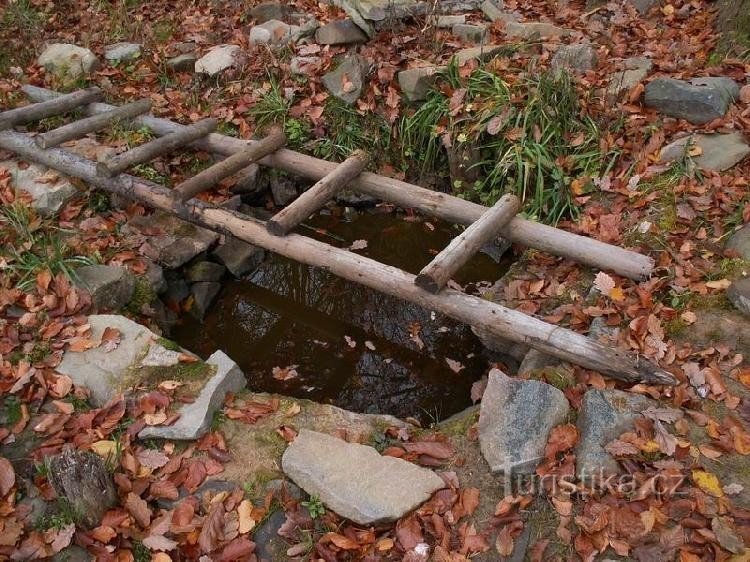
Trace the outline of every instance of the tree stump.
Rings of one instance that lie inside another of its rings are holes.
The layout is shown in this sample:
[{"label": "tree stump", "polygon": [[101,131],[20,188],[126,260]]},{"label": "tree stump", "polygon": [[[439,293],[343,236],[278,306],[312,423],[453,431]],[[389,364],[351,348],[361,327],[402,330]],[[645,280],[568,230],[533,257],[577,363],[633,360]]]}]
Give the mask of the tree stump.
[{"label": "tree stump", "polygon": [[52,458],[49,464],[49,480],[59,497],[68,501],[82,525],[92,529],[99,524],[105,512],[119,502],[113,479],[101,458],[95,454],[83,451],[67,450]]}]

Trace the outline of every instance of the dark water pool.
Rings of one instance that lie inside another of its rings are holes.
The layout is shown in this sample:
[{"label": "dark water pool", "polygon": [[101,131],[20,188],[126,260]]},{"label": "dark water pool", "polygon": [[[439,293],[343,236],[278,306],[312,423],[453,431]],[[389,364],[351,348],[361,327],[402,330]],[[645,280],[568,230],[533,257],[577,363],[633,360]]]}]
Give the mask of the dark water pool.
[{"label": "dark water pool", "polygon": [[[369,413],[389,413],[400,417],[413,416],[425,422],[447,417],[470,405],[470,386],[487,371],[490,360],[469,327],[426,309],[335,277],[322,269],[307,266],[270,254],[260,268],[244,279],[228,281],[202,322],[186,318],[171,334],[183,346],[205,356],[220,348],[236,361],[246,374],[249,388],[331,403],[350,410]],[[354,241],[365,240],[368,246],[357,253],[416,273],[459,232],[458,228],[439,221],[376,211],[320,216],[298,231],[340,247],[349,247]],[[495,282],[509,266],[508,260],[496,261],[481,253],[462,269],[456,280],[472,291],[483,282]]]}]

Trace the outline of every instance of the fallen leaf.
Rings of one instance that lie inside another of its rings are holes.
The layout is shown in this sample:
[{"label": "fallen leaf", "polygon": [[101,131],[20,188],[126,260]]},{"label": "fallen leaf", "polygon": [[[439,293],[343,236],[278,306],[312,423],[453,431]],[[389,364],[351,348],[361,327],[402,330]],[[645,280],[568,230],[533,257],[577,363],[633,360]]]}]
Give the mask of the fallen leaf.
[{"label": "fallen leaf", "polygon": [[280,381],[284,381],[294,379],[298,377],[299,375],[295,368],[299,365],[292,365],[284,368],[278,367],[272,367],[272,374],[273,378]]},{"label": "fallen leaf", "polygon": [[70,545],[76,527],[74,523],[70,523],[59,530],[56,535],[51,545],[52,550],[54,553],[58,553],[65,548]]},{"label": "fallen leaf", "polygon": [[15,472],[12,464],[5,457],[0,457],[0,496],[5,496],[12,489],[15,484],[16,478]]},{"label": "fallen leaf", "polygon": [[223,540],[224,520],[224,508],[223,503],[217,501],[212,507],[208,515],[205,520],[198,538],[198,543],[203,553],[209,553],[217,549],[219,544]]},{"label": "fallen leaf", "polygon": [[445,360],[449,367],[453,372],[458,373],[465,368],[464,365],[457,361],[453,360],[449,358],[445,358]]},{"label": "fallen leaf", "polygon": [[145,500],[131,491],[126,498],[124,505],[126,509],[134,518],[139,525],[144,528],[148,527],[150,523],[152,513]]},{"label": "fallen leaf", "polygon": [[178,543],[162,535],[150,535],[142,540],[143,545],[144,545],[151,550],[156,551],[168,551],[172,550],[178,546]]},{"label": "fallen leaf", "polygon": [[239,505],[237,509],[239,518],[239,534],[245,534],[251,531],[255,526],[257,522],[255,520],[252,516],[252,512],[254,508],[253,503],[245,499]]},{"label": "fallen leaf", "polygon": [[700,470],[692,470],[692,478],[698,487],[706,493],[715,497],[723,497],[723,492],[718,478],[713,474],[709,472]]},{"label": "fallen leaf", "polygon": [[364,249],[368,247],[368,242],[365,240],[356,240],[349,246],[349,250],[360,250]]}]

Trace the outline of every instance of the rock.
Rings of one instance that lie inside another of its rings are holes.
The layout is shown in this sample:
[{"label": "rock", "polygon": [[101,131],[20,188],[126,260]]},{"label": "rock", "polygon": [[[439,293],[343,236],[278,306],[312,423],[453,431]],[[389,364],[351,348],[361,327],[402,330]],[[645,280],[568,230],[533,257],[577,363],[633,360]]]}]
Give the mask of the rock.
[{"label": "rock", "polygon": [[645,104],[661,113],[676,118],[685,119],[694,124],[705,124],[726,114],[729,104],[738,96],[739,86],[733,80],[726,78],[709,78],[693,79],[687,82],[670,78],[659,78],[646,85],[645,92]]},{"label": "rock", "polygon": [[164,274],[163,268],[150,260],[146,260],[146,270],[143,274],[144,279],[148,282],[155,294],[159,295],[163,293],[167,290],[167,283]]},{"label": "rock", "polygon": [[220,45],[214,47],[202,57],[195,62],[195,72],[205,74],[212,76],[231,68],[238,68],[244,65],[246,61],[246,57],[242,52],[240,47],[236,45]]},{"label": "rock", "polygon": [[530,39],[536,36],[543,38],[557,38],[564,37],[570,34],[569,30],[561,28],[549,23],[541,22],[531,22],[527,23],[507,22],[505,28],[505,33],[508,38],[523,39]]},{"label": "rock", "polygon": [[185,42],[177,42],[170,45],[173,50],[173,53],[185,54],[192,53],[197,49],[198,44],[190,40]]},{"label": "rock", "polygon": [[633,5],[639,13],[639,14],[644,15],[648,13],[653,7],[661,5],[661,0],[629,0],[629,3]]},{"label": "rock", "polygon": [[198,59],[194,53],[185,53],[169,59],[167,62],[168,67],[175,72],[194,72],[196,63]]},{"label": "rock", "polygon": [[86,549],[75,544],[71,544],[64,548],[51,557],[52,562],[90,562],[92,558]]},{"label": "rock", "polygon": [[309,494],[318,496],[326,506],[341,516],[364,526],[397,520],[430,498],[433,493],[445,486],[441,478],[431,471],[401,459],[380,455],[373,447],[352,443],[318,432],[302,429],[296,438],[287,448],[282,457],[282,469],[298,485]]},{"label": "rock", "polygon": [[436,28],[443,29],[451,29],[454,25],[459,24],[466,24],[466,16],[462,14],[460,15],[440,15],[433,17],[430,21]]},{"label": "rock", "polygon": [[588,337],[597,341],[608,344],[615,343],[619,335],[619,327],[615,326],[608,326],[605,317],[595,317],[590,324]]},{"label": "rock", "polygon": [[620,465],[605,449],[607,444],[616,439],[623,433],[633,428],[633,422],[640,416],[642,411],[651,406],[658,406],[657,402],[643,396],[618,390],[606,390],[590,389],[584,395],[578,416],[577,425],[580,437],[576,452],[576,476],[582,480],[594,480],[601,477],[620,473]]},{"label": "rock", "polygon": [[745,314],[750,316],[750,278],[743,278],[734,281],[727,290],[727,297],[737,310]]},{"label": "rock", "polygon": [[135,276],[125,267],[105,265],[91,265],[81,267],[75,270],[75,284],[90,293],[94,310],[119,310],[129,303],[133,295],[135,287]]},{"label": "rock", "polygon": [[686,151],[693,147],[698,147],[701,151],[699,155],[691,157],[695,164],[701,169],[721,172],[730,169],[750,154],[750,147],[741,132],[736,132],[725,134],[694,134],[683,137],[671,143],[662,149],[660,153],[659,163],[664,164],[683,158]]},{"label": "rock", "polygon": [[455,24],[452,29],[452,33],[458,37],[464,42],[477,43],[482,43],[487,35],[487,27],[483,25],[463,24]]},{"label": "rock", "polygon": [[559,72],[563,70],[570,70],[576,72],[585,72],[596,68],[598,59],[596,51],[591,44],[586,43],[574,45],[564,45],[557,49],[551,63],[552,71]]},{"label": "rock", "polygon": [[314,56],[301,56],[297,57],[293,57],[290,62],[290,69],[292,74],[308,76],[312,76],[316,74],[321,66],[322,60],[320,57]]},{"label": "rock", "polygon": [[268,1],[255,6],[249,10],[249,14],[258,24],[262,24],[271,20],[285,20],[288,15],[288,7],[280,2]]},{"label": "rock", "polygon": [[555,357],[543,353],[534,349],[530,349],[525,356],[518,369],[517,376],[520,376],[535,372],[540,371],[548,367],[553,367],[560,364],[561,360]]},{"label": "rock", "polygon": [[67,141],[60,146],[68,151],[72,152],[90,160],[101,162],[117,154],[117,149],[104,145],[98,142],[94,139],[90,137],[83,137],[83,138]]},{"label": "rock", "polygon": [[726,249],[734,252],[741,258],[750,262],[750,223],[745,225],[734,233],[727,242]]},{"label": "rock", "polygon": [[501,0],[499,3],[492,0],[486,0],[481,4],[481,9],[484,14],[490,21],[495,22],[500,21],[506,23],[513,22],[517,22],[517,18],[514,14],[503,11],[504,5]]},{"label": "rock", "polygon": [[183,278],[167,280],[167,287],[164,293],[164,301],[169,304],[178,305],[190,295],[190,287]]},{"label": "rock", "polygon": [[298,193],[295,183],[288,177],[279,175],[278,173],[272,173],[270,179],[270,187],[273,200],[276,206],[286,206],[297,197]]},{"label": "rock", "polygon": [[141,56],[142,46],[137,43],[119,42],[105,47],[105,59],[113,63],[135,60]]},{"label": "rock", "polygon": [[206,363],[216,367],[216,372],[206,383],[195,401],[180,408],[180,416],[175,423],[170,426],[148,426],[139,432],[139,439],[158,438],[180,440],[191,440],[198,439],[210,429],[214,414],[222,405],[227,392],[237,393],[245,387],[246,381],[244,375],[235,362],[230,359],[225,353],[220,350],[214,353],[207,359]]},{"label": "rock", "polygon": [[351,55],[346,58],[336,69],[324,75],[322,80],[324,85],[332,95],[347,104],[351,105],[355,103],[362,93],[363,83],[367,73],[368,65],[364,58],[358,55]]},{"label": "rock", "polygon": [[636,57],[624,60],[625,70],[618,72],[613,75],[605,92],[606,98],[611,102],[617,99],[628,92],[647,77],[653,65],[650,59],[643,57]]},{"label": "rock", "polygon": [[190,266],[185,273],[185,279],[189,282],[193,283],[198,282],[213,282],[220,281],[223,276],[226,269],[223,265],[214,262],[206,261],[200,261]]},{"label": "rock", "polygon": [[350,19],[331,22],[317,29],[315,35],[315,39],[317,43],[325,45],[335,45],[365,43],[368,39],[367,35]]},{"label": "rock", "polygon": [[399,72],[397,77],[401,90],[408,100],[413,102],[425,100],[430,88],[435,84],[436,74],[441,71],[444,67],[429,66],[405,70]]},{"label": "rock", "polygon": [[527,345],[515,342],[495,335],[485,328],[472,326],[472,331],[481,341],[486,348],[493,352],[512,357],[518,361],[522,361],[530,349]]},{"label": "rock", "polygon": [[512,379],[496,368],[489,372],[488,383],[481,402],[478,426],[480,446],[483,455],[493,472],[532,474],[543,456],[549,432],[555,426],[565,422],[569,409],[569,404],[563,393],[555,387],[535,380]]},{"label": "rock", "polygon": [[190,312],[198,318],[203,318],[208,309],[218,294],[221,288],[221,284],[216,282],[199,282],[193,284],[190,289],[193,299],[193,303]]},{"label": "rock", "polygon": [[31,207],[41,216],[48,217],[56,213],[77,194],[77,190],[64,175],[49,168],[36,164],[22,164],[15,160],[0,161],[0,169],[7,169],[12,179],[12,184],[15,188],[25,192],[31,196]]},{"label": "rock", "polygon": [[249,35],[249,41],[251,45],[268,45],[273,46],[284,45],[289,42],[292,36],[292,26],[278,20],[269,20],[264,23],[251,28]]},{"label": "rock", "polygon": [[484,62],[503,52],[507,49],[507,45],[485,45],[481,46],[462,49],[456,52],[455,56],[458,64],[461,65],[470,60],[479,60],[480,62]]},{"label": "rock", "polygon": [[260,166],[257,164],[251,164],[236,174],[235,175],[235,183],[231,189],[232,193],[242,194],[256,194],[260,192],[262,188],[258,181],[258,175],[260,171]]},{"label": "rock", "polygon": [[169,269],[174,269],[183,265],[211,247],[218,240],[219,235],[211,231],[194,225],[164,212],[158,212],[147,216],[135,217],[127,223],[126,228],[128,233],[142,234],[144,238],[141,250],[142,254]]},{"label": "rock", "polygon": [[61,77],[69,79],[75,79],[79,77],[90,73],[96,70],[99,66],[99,62],[97,58],[91,50],[71,44],[59,43],[55,43],[47,46],[39,57],[37,61],[39,65],[44,67],[48,71]]},{"label": "rock", "polygon": [[227,236],[225,243],[220,246],[213,252],[213,256],[223,263],[234,277],[240,277],[253,270],[261,264],[264,258],[264,251],[263,249],[233,237]]},{"label": "rock", "polygon": [[337,204],[355,208],[371,208],[376,206],[381,201],[370,195],[350,190],[344,189],[336,194],[334,198]]}]

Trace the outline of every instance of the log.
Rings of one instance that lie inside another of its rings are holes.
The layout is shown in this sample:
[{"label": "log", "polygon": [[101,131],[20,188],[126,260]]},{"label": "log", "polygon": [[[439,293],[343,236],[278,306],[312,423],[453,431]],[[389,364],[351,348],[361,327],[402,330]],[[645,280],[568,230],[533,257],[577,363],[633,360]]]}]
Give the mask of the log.
[{"label": "log", "polygon": [[217,128],[219,122],[215,119],[205,119],[158,138],[147,143],[112,157],[106,161],[98,163],[97,168],[99,175],[106,177],[113,177],[135,165],[148,162],[164,154],[191,143],[197,139],[204,137]]},{"label": "log", "polygon": [[481,248],[485,244],[495,239],[503,227],[519,212],[521,205],[520,200],[514,195],[508,194],[503,196],[500,200],[481,217],[460,235],[453,239],[449,245],[442,251],[417,275],[415,282],[417,286],[432,293],[438,293],[459,269],[473,257]]},{"label": "log", "polygon": [[334,195],[345,187],[364,170],[369,160],[368,155],[363,151],[357,150],[331,172],[302,194],[293,202],[270,219],[267,223],[268,230],[272,235],[282,236],[286,234],[325,205]]},{"label": "log", "polygon": [[238,172],[285,145],[287,140],[284,132],[277,128],[264,138],[240,151],[233,154],[222,161],[204,170],[195,176],[181,183],[174,190],[180,197],[183,202],[213,187],[223,179]]},{"label": "log", "polygon": [[[502,236],[515,243],[534,248],[596,268],[614,272],[625,277],[638,280],[649,278],[654,270],[654,260],[647,256],[593,239],[571,233],[516,216],[502,231]],[[351,182],[351,187],[358,191],[403,207],[416,209],[424,213],[467,226],[473,223],[488,209],[484,206],[398,180],[368,172],[364,172]],[[282,148],[261,160],[261,164],[316,180],[323,178],[335,168],[336,164]],[[243,150],[247,147],[246,141],[214,133],[192,144],[195,148],[227,155]],[[136,119],[137,124],[148,127],[158,135],[165,135],[180,129],[183,125],[150,116],[144,116]],[[25,86],[21,89],[33,100],[51,99],[61,94],[53,91],[32,86]],[[105,104],[91,104],[86,110],[92,114],[110,110],[113,106]]]},{"label": "log", "polygon": [[62,114],[79,107],[103,99],[103,93],[99,88],[93,87],[62,95],[58,97],[0,113],[0,130],[8,129],[20,124],[35,121]]},{"label": "log", "polygon": [[122,120],[127,120],[150,111],[152,104],[149,99],[142,99],[114,109],[110,111],[72,122],[48,132],[37,135],[35,139],[38,146],[43,149],[59,145],[67,141],[80,138],[89,133],[95,132],[109,126],[113,123]]},{"label": "log", "polygon": [[106,190],[172,213],[183,219],[212,230],[232,236],[302,263],[323,268],[340,277],[439,312],[466,324],[483,327],[496,336],[527,345],[542,352],[602,373],[615,379],[631,383],[676,384],[675,378],[668,372],[642,357],[633,357],[622,351],[607,347],[585,336],[491,302],[447,288],[435,296],[413,285],[415,276],[396,268],[304,236],[294,234],[278,237],[268,233],[264,223],[236,212],[211,206],[195,198],[186,204],[181,202],[165,187],[125,174],[112,178],[105,178],[96,173],[96,164],[77,155],[58,148],[39,151],[32,139],[26,135],[12,131],[0,132],[0,147],[16,153],[22,158],[42,164]]}]

